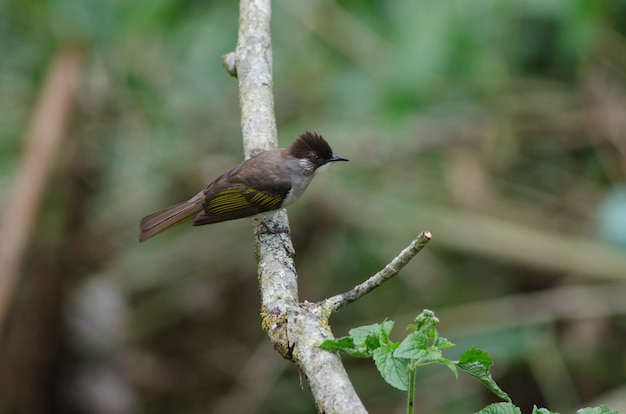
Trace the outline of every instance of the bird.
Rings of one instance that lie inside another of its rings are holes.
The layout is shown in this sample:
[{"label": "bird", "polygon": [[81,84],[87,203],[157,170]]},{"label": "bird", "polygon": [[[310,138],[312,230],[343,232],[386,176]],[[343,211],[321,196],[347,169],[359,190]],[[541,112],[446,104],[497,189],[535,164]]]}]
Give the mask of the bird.
[{"label": "bird", "polygon": [[139,242],[143,242],[176,225],[192,219],[194,226],[204,225],[260,215],[289,206],[301,197],[316,174],[324,170],[333,162],[349,160],[335,154],[325,139],[319,134],[312,132],[304,132],[286,148],[271,150],[259,153],[218,177],[204,189],[186,201],[148,215],[141,220]]}]

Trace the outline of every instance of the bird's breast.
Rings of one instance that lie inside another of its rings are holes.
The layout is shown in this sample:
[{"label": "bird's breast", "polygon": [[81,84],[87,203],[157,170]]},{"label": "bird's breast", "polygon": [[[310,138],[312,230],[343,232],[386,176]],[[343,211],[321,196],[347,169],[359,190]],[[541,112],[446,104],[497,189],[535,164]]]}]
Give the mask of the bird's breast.
[{"label": "bird's breast", "polygon": [[286,207],[294,202],[300,198],[307,188],[311,181],[313,177],[299,177],[294,179],[292,183],[292,187],[287,194],[281,207]]}]

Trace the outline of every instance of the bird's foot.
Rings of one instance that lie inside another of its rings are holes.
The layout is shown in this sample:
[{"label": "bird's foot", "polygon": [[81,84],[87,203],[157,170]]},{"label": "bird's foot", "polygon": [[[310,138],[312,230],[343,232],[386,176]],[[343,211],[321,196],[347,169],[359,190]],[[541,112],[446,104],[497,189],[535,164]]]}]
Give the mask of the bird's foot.
[{"label": "bird's foot", "polygon": [[259,231],[258,234],[289,234],[289,229],[288,227],[276,228],[272,228],[264,221],[260,221],[260,224],[264,227],[265,231]]}]

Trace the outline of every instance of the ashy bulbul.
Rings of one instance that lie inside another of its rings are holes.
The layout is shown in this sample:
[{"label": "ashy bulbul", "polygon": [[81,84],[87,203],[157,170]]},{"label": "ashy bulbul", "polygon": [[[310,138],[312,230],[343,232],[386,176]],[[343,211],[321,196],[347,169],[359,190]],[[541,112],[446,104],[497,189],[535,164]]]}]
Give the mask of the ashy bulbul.
[{"label": "ashy bulbul", "polygon": [[329,144],[317,133],[305,132],[286,148],[263,152],[251,158],[217,178],[203,190],[187,201],[148,215],[141,220],[139,241],[142,242],[167,229],[182,222],[192,219],[195,226],[215,223],[253,216],[288,206],[297,200],[304,192],[312,180],[316,172],[320,171],[331,162],[349,160],[334,154]]}]

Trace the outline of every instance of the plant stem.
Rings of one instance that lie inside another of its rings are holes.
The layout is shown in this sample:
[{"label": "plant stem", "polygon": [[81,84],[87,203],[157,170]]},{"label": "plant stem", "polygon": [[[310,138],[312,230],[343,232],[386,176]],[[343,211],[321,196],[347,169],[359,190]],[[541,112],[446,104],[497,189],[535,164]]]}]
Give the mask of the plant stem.
[{"label": "plant stem", "polygon": [[415,377],[416,369],[410,369],[409,372],[409,377],[408,396],[407,413],[409,414],[413,414],[414,405],[415,389]]}]

